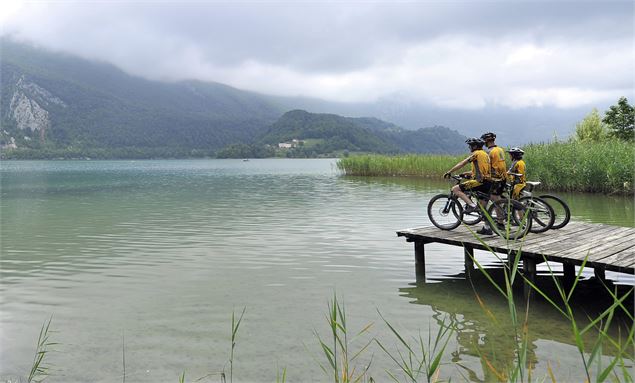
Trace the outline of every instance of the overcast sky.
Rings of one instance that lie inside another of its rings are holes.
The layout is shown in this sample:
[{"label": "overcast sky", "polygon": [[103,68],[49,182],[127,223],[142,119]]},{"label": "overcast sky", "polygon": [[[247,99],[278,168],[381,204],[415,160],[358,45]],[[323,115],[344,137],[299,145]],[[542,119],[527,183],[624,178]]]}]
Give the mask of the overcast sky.
[{"label": "overcast sky", "polygon": [[415,101],[436,106],[476,109],[491,105],[519,108],[531,106],[552,106],[564,108],[613,104],[621,96],[633,97],[635,64],[634,6],[632,1],[429,1],[407,2],[350,1],[345,2],[238,1],[233,2],[71,1],[26,2],[7,0],[0,2],[2,34],[45,47],[113,63],[129,73],[162,80],[196,79],[220,82],[240,88],[269,94],[316,97],[336,101],[374,101],[381,98]]}]

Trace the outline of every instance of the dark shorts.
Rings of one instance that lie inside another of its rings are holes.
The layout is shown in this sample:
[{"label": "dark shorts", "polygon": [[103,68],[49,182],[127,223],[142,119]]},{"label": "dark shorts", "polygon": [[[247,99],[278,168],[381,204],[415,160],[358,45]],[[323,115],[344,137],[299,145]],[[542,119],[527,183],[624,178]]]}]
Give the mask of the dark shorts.
[{"label": "dark shorts", "polygon": [[486,181],[480,182],[476,180],[467,180],[459,184],[460,190],[464,192],[470,190],[481,192],[487,194],[489,194],[492,186],[490,181]]},{"label": "dark shorts", "polygon": [[493,181],[492,183],[491,190],[491,194],[499,196],[503,194],[505,188],[506,182],[507,181]]}]

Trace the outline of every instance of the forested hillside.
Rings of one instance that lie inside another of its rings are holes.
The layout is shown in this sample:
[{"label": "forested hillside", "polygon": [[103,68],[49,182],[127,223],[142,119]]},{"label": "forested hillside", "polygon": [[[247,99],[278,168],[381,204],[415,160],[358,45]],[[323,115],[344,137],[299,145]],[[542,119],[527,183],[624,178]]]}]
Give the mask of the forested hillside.
[{"label": "forested hillside", "polygon": [[[261,157],[279,155],[295,157],[310,157],[340,155],[346,152],[403,153],[452,153],[464,151],[463,137],[455,131],[442,127],[427,128],[411,131],[372,117],[352,118],[329,114],[317,114],[299,110],[285,111],[293,108],[294,99],[274,97],[239,90],[222,84],[187,81],[173,83],[152,81],[130,75],[109,64],[90,61],[64,54],[46,51],[0,39],[2,54],[0,58],[1,83],[0,122],[0,143],[2,158],[173,158],[211,156],[230,157]],[[291,150],[278,151],[278,143],[294,139],[301,140],[301,144]]]},{"label": "forested hillside", "polygon": [[60,153],[66,150],[91,153],[98,149],[104,151],[136,153],[141,155],[160,156],[164,153],[173,153],[176,157],[191,154],[211,154],[219,148],[233,142],[249,142],[282,114],[282,108],[264,96],[239,90],[220,84],[191,81],[175,83],[155,82],[131,76],[108,64],[92,62],[67,55],[42,51],[10,42],[5,39],[2,43],[1,70],[2,105],[1,114],[5,146],[12,136],[18,148],[31,148],[38,152]]},{"label": "forested hillside", "polygon": [[275,146],[279,143],[295,140],[301,141],[299,145],[288,151],[288,155],[294,157],[308,157],[324,155],[337,155],[342,152],[358,152],[391,154],[400,153],[456,153],[465,151],[464,137],[455,131],[444,127],[423,128],[415,131],[403,129],[393,124],[374,118],[356,118],[344,117],[332,114],[323,114],[311,113],[301,110],[294,110],[286,113],[276,122],[267,131],[259,140],[261,144]]}]

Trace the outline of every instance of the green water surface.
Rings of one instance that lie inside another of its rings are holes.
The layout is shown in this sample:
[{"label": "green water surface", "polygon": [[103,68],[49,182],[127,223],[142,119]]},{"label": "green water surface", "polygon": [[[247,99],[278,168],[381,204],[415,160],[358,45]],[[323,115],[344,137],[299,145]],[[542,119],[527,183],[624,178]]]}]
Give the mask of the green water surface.
[{"label": "green water surface", "polygon": [[[274,382],[277,372],[287,368],[287,381],[330,381],[314,358],[325,363],[313,331],[328,337],[325,316],[328,300],[336,293],[345,304],[352,332],[374,322],[369,333],[391,347],[396,341],[379,316],[378,311],[408,337],[435,331],[444,320],[454,319],[459,326],[448,346],[441,375],[454,381],[488,381],[494,378],[483,357],[501,369],[514,358],[506,305],[484,278],[476,277],[471,283],[463,278],[463,254],[460,248],[433,244],[427,246],[427,283],[415,283],[412,245],[395,236],[395,230],[429,224],[424,212],[428,198],[447,189],[448,184],[436,180],[344,177],[337,173],[334,160],[270,160],[254,160],[5,162],[1,163],[0,382],[26,375],[30,367],[40,326],[52,316],[53,339],[60,343],[47,359],[53,367],[50,382],[122,382],[124,350],[127,382],[175,382],[183,370],[190,380],[212,374],[203,381],[220,381],[220,372],[228,369],[232,312],[246,311],[238,336],[234,365],[234,381]],[[544,302],[536,299],[530,310],[531,361],[536,376],[546,376],[548,361],[560,381],[579,381],[584,375],[567,323]],[[634,221],[633,198],[617,196],[561,194],[571,205],[574,219],[633,227]],[[395,367],[380,348],[372,346],[356,363],[372,362],[369,374],[377,381],[389,381],[386,369],[395,372]],[[582,298],[575,301],[583,313],[601,310],[606,300],[591,283],[580,286]],[[497,276],[501,265],[493,255],[478,251],[476,257]],[[633,285],[632,275],[608,274],[619,285]],[[363,337],[353,343],[355,350],[365,344]],[[476,303],[475,290],[488,309]]]}]

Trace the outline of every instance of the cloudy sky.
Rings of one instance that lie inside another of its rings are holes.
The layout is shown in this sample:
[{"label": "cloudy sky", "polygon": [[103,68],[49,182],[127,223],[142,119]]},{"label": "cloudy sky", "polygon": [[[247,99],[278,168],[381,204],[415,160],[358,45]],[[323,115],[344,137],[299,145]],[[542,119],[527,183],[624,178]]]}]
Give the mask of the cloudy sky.
[{"label": "cloudy sky", "polygon": [[489,106],[520,108],[539,106],[566,108],[612,104],[621,96],[633,97],[635,67],[634,6],[632,1],[396,1],[293,2],[289,1],[180,2],[158,1],[65,1],[29,2],[6,0],[0,3],[2,34],[40,46],[113,63],[129,73],[162,80],[198,79],[221,82],[243,89],[278,95],[302,95],[337,101],[371,101],[394,98],[442,107],[477,109]]}]

